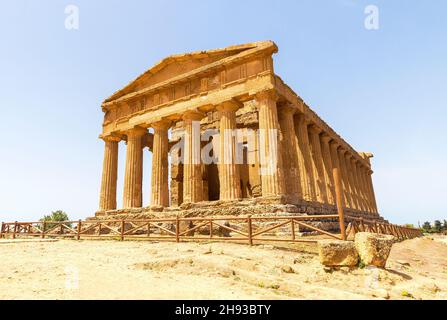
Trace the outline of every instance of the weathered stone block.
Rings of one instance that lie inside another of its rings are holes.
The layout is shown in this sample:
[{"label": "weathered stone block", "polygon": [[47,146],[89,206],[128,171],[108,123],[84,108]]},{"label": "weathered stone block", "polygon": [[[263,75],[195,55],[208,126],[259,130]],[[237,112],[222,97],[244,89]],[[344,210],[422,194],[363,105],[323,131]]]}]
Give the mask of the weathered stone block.
[{"label": "weathered stone block", "polygon": [[391,235],[387,235],[364,232],[360,232],[355,235],[355,246],[362,261],[367,265],[371,265],[379,267],[384,268],[394,242],[395,238]]},{"label": "weathered stone block", "polygon": [[318,242],[318,248],[320,263],[326,266],[334,267],[343,266],[353,266],[357,265],[358,261],[358,254],[355,247],[354,243],[350,241],[334,240],[322,240]]}]

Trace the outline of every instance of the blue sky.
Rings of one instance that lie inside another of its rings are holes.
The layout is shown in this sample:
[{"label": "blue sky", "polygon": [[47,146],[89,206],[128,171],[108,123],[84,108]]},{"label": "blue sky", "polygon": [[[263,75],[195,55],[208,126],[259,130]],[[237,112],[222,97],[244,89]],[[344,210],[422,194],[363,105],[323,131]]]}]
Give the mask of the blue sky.
[{"label": "blue sky", "polygon": [[[166,55],[269,39],[277,43],[280,52],[275,56],[275,71],[325,120],[358,151],[369,151],[373,153],[374,184],[380,213],[392,222],[403,223],[447,218],[445,207],[447,172],[445,164],[447,139],[446,128],[447,108],[447,1],[357,1],[353,0],[313,1],[118,1],[80,0],[62,1],[2,0],[0,15],[0,133],[2,145],[0,149],[0,220],[34,220],[53,210],[63,209],[74,219],[92,216],[97,208],[103,153],[103,142],[97,138],[101,130],[102,113],[100,102]],[[65,7],[71,3],[80,9],[80,29],[70,31],[65,29]],[[369,3],[379,8],[379,30],[367,30],[364,26],[364,9]],[[150,180],[149,152],[145,152],[144,203],[148,204]],[[120,146],[119,204],[121,199],[124,146]]]}]

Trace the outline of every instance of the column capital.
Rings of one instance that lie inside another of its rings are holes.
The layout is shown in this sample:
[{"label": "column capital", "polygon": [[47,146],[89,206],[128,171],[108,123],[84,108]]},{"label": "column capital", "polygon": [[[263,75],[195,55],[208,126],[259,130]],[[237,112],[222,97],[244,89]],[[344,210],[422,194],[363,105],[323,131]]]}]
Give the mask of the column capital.
[{"label": "column capital", "polygon": [[329,142],[331,148],[333,148],[338,149],[340,146],[340,144],[334,139]]},{"label": "column capital", "polygon": [[167,129],[172,126],[172,121],[168,120],[162,120],[151,124],[150,126],[155,129]]},{"label": "column capital", "polygon": [[327,132],[323,132],[320,136],[322,141],[325,143],[329,143],[329,141],[333,138],[326,133]]},{"label": "column capital", "polygon": [[357,161],[357,164],[360,169],[365,169],[366,168],[364,164],[363,165],[362,161]]},{"label": "column capital", "polygon": [[311,133],[318,134],[323,130],[321,129],[317,126],[314,124],[310,124],[308,129]]},{"label": "column capital", "polygon": [[244,106],[243,103],[233,98],[232,99],[225,101],[220,104],[216,107],[217,110],[221,112],[222,111],[236,111]]},{"label": "column capital", "polygon": [[261,100],[270,99],[276,101],[278,100],[278,95],[275,89],[270,89],[268,90],[262,91],[255,94],[255,98],[257,101]]},{"label": "column capital", "polygon": [[299,110],[291,103],[287,103],[281,104],[278,109],[279,116],[280,115],[285,115],[294,114]]},{"label": "column capital", "polygon": [[121,137],[116,136],[114,135],[110,135],[106,136],[100,135],[100,137],[99,138],[103,140],[105,142],[120,142],[122,140]]},{"label": "column capital", "polygon": [[183,113],[185,114],[182,115],[182,119],[185,120],[200,121],[203,117],[204,119],[205,114],[196,110],[189,110]]},{"label": "column capital", "polygon": [[366,172],[371,169],[362,162],[358,162],[361,169],[365,170]]},{"label": "column capital", "polygon": [[125,134],[126,134],[128,138],[138,138],[143,136],[148,132],[146,128],[138,127],[139,126],[135,127],[126,131]]}]

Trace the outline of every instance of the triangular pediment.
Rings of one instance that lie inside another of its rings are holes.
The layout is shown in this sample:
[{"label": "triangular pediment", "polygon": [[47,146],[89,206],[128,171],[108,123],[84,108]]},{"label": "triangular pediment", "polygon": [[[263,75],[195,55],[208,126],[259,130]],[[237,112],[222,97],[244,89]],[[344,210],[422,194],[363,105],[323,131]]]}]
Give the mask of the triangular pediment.
[{"label": "triangular pediment", "polygon": [[271,41],[263,41],[259,42],[251,43],[204,51],[200,51],[183,54],[172,55],[160,61],[121,89],[105,100],[104,102],[109,102],[131,93],[144,89],[169,80],[198,69],[225,59],[240,55],[242,53],[248,51],[264,50],[269,47],[273,47],[276,51],[276,45]]}]

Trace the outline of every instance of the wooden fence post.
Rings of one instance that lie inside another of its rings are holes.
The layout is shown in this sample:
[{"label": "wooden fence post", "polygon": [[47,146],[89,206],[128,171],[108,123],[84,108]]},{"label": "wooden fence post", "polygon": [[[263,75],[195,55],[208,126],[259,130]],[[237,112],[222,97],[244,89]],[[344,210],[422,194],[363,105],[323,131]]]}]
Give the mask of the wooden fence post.
[{"label": "wooden fence post", "polygon": [[210,239],[213,238],[213,220],[210,219],[210,224],[209,222],[210,226]]},{"label": "wooden fence post", "polygon": [[44,239],[45,235],[46,226],[46,222],[44,221],[43,220],[42,227],[42,233],[41,238]]},{"label": "wooden fence post", "polygon": [[81,228],[81,219],[78,220],[77,231],[77,240],[80,240]]},{"label": "wooden fence post", "polygon": [[180,241],[179,236],[180,238],[180,223],[178,215],[176,218],[176,242],[179,243]]},{"label": "wooden fence post", "polygon": [[16,238],[17,226],[17,221],[14,222],[13,234],[12,239],[15,239]]},{"label": "wooden fence post", "polygon": [[339,224],[341,235],[342,240],[346,240],[346,231],[344,218],[343,201],[343,191],[339,168],[335,167],[333,169],[333,175],[335,186],[336,203],[339,219]]},{"label": "wooden fence post", "polygon": [[296,240],[295,229],[295,223],[293,219],[290,220],[291,225],[292,239],[292,241],[295,241]]},{"label": "wooden fence post", "polygon": [[249,245],[251,246],[253,245],[252,232],[252,220],[251,215],[248,215],[247,221],[248,223],[248,237]]},{"label": "wooden fence post", "polygon": [[121,225],[120,240],[123,241],[124,239],[124,233],[125,221],[123,220],[121,221]]}]

